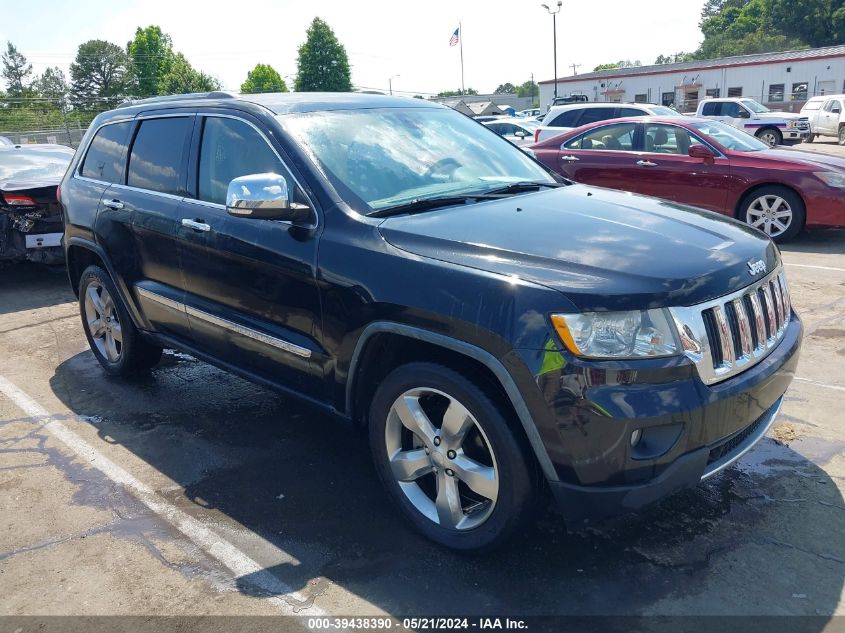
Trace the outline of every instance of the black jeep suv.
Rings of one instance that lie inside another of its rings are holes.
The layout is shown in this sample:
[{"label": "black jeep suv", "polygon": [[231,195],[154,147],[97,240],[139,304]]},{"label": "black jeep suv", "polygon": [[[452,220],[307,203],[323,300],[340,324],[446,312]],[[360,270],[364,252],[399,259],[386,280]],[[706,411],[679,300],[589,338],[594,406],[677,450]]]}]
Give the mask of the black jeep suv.
[{"label": "black jeep suv", "polygon": [[378,474],[401,512],[426,536],[455,549],[491,548],[513,533],[549,489],[572,524],[644,506],[722,470],[755,444],[774,421],[798,360],[803,325],[792,311],[778,249],[763,234],[708,212],[639,196],[563,182],[507,141],[452,109],[421,100],[357,94],[273,94],[245,96],[211,93],[129,103],[95,118],[61,185],[67,263],[91,349],[108,374],[123,375],[155,366],[163,347],[173,347],[365,425]]}]

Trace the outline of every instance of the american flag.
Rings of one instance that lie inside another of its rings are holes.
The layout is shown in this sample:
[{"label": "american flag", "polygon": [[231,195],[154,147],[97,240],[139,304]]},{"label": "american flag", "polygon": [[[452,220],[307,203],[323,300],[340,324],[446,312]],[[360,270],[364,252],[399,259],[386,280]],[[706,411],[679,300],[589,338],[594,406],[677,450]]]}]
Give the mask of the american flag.
[{"label": "american flag", "polygon": [[460,27],[458,27],[454,32],[451,37],[449,44],[450,46],[454,46],[458,44],[459,42],[459,33]]}]

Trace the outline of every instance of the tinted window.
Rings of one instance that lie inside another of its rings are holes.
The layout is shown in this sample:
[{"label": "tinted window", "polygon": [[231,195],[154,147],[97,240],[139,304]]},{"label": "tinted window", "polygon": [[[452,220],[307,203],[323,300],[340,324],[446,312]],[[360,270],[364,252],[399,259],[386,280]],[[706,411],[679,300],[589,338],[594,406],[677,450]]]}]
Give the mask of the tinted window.
[{"label": "tinted window", "polygon": [[578,116],[582,110],[579,109],[570,109],[560,114],[556,117],[547,125],[550,127],[575,127]]},{"label": "tinted window", "polygon": [[593,130],[569,142],[564,146],[568,149],[622,151],[631,151],[633,147],[633,141],[636,128],[636,123],[623,123],[614,125],[603,126]]},{"label": "tinted window", "polygon": [[193,117],[175,117],[150,119],[142,121],[134,141],[130,155],[127,184],[134,187],[172,194],[180,194],[182,187],[182,159],[186,143],[193,124]]},{"label": "tinted window", "polygon": [[632,108],[626,108],[624,107],[620,109],[618,116],[619,118],[628,117],[637,117],[644,116],[647,114],[640,109]]},{"label": "tinted window", "polygon": [[719,108],[720,103],[705,103],[702,108],[702,116],[718,116]]},{"label": "tinted window", "polygon": [[721,104],[720,115],[735,118],[739,118],[741,113],[743,109],[739,104],[732,102],[726,102]]},{"label": "tinted window", "polygon": [[82,176],[112,183],[123,183],[124,160],[123,156],[128,133],[132,122],[127,122],[105,125],[97,132],[91,143],[83,164],[81,172]]},{"label": "tinted window", "polygon": [[199,199],[219,204],[225,204],[228,185],[235,178],[246,175],[264,173],[273,173],[284,176],[288,182],[289,196],[294,194],[294,184],[287,171],[266,141],[254,128],[242,121],[228,118],[208,117],[204,123],[200,154],[198,189]]},{"label": "tinted window", "polygon": [[615,118],[616,107],[598,107],[594,108],[585,109],[579,121],[579,126],[609,119]]}]

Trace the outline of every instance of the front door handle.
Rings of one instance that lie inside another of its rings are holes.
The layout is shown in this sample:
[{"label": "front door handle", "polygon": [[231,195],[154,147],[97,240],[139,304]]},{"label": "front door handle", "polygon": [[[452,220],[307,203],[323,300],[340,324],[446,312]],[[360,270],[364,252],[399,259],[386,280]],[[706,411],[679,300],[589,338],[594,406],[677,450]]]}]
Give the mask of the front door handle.
[{"label": "front door handle", "polygon": [[197,231],[203,232],[207,232],[211,230],[211,226],[203,222],[189,219],[186,218],[181,221],[182,226],[190,228]]},{"label": "front door handle", "polygon": [[121,210],[124,208],[124,204],[120,200],[116,199],[108,200],[103,202],[104,206],[114,210]]},{"label": "front door handle", "polygon": [[561,161],[566,162],[576,162],[580,160],[578,157],[571,155],[561,156]]},{"label": "front door handle", "polygon": [[641,160],[636,163],[638,166],[649,167],[653,167],[657,166],[657,163],[651,161],[645,160]]}]

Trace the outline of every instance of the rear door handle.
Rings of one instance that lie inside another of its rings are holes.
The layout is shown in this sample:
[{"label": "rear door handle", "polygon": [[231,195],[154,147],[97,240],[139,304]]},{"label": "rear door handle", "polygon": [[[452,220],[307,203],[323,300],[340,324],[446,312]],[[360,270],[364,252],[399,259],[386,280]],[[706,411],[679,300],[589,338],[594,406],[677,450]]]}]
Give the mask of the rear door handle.
[{"label": "rear door handle", "polygon": [[578,157],[571,155],[561,156],[561,161],[568,162],[576,162],[580,160]]},{"label": "rear door handle", "polygon": [[650,161],[645,160],[641,160],[636,163],[639,166],[648,167],[652,167],[657,166],[657,163]]},{"label": "rear door handle", "polygon": [[124,204],[120,200],[116,199],[108,200],[103,202],[104,206],[114,210],[121,210],[124,208]]},{"label": "rear door handle", "polygon": [[186,218],[181,220],[181,225],[201,232],[207,232],[211,230],[210,225],[200,221],[191,220]]}]

